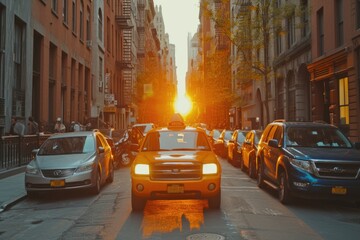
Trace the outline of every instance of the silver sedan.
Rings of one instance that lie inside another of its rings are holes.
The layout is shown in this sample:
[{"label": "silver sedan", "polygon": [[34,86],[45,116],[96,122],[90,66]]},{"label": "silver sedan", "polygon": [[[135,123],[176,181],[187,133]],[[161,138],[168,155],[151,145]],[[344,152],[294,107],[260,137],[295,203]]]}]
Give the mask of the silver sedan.
[{"label": "silver sedan", "polygon": [[35,158],[27,165],[25,175],[25,186],[28,196],[32,196],[36,193],[43,191],[86,188],[90,190],[93,194],[98,194],[103,184],[107,182],[113,182],[114,174],[113,156],[110,147],[105,138],[99,131],[86,131],[56,134],[51,136],[43,143],[39,149],[34,150]]}]

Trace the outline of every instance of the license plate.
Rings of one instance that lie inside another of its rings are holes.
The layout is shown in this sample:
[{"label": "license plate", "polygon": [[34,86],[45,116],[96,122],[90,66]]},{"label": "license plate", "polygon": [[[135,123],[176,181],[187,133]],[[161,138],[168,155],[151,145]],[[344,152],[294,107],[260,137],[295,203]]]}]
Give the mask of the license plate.
[{"label": "license plate", "polygon": [[336,187],[332,187],[332,194],[345,195],[347,193],[347,189],[345,187],[339,186],[334,186]]},{"label": "license plate", "polygon": [[53,187],[64,187],[65,185],[65,180],[51,180],[50,182],[50,186]]},{"label": "license plate", "polygon": [[170,184],[172,185],[168,185],[167,188],[167,193],[184,193],[184,186],[179,184]]}]

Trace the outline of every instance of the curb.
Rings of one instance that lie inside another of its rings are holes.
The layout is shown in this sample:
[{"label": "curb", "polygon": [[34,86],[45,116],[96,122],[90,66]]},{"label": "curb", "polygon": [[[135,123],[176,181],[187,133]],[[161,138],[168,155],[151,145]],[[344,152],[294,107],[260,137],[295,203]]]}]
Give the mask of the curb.
[{"label": "curb", "polygon": [[20,195],[9,201],[3,203],[0,208],[0,213],[1,213],[9,209],[17,203],[25,199],[27,196],[25,193],[24,195]]},{"label": "curb", "polygon": [[17,174],[25,172],[26,166],[27,165],[23,166],[22,166],[14,168],[8,169],[9,170],[0,171],[0,179],[3,179]]}]

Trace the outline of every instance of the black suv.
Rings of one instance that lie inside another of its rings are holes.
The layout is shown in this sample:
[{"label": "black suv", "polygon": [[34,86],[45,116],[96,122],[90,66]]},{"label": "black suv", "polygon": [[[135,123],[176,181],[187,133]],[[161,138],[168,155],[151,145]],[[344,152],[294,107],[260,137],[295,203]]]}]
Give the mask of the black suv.
[{"label": "black suv", "polygon": [[359,143],[352,144],[347,137],[336,127],[329,124],[314,122],[288,122],[279,120],[268,124],[263,133],[259,143],[256,157],[257,183],[260,188],[266,184],[278,190],[278,197],[280,201],[285,204],[290,202],[293,197],[335,199],[345,199],[354,201],[359,204],[360,198],[360,147]]}]

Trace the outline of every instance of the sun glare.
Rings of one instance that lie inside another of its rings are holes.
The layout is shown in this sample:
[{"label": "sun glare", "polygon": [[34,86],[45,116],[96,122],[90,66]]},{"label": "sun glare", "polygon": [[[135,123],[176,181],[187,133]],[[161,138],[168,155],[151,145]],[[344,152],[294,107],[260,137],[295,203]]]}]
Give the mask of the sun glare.
[{"label": "sun glare", "polygon": [[192,108],[192,104],[190,99],[186,96],[178,96],[175,102],[175,111],[185,116],[186,115],[190,112]]}]

